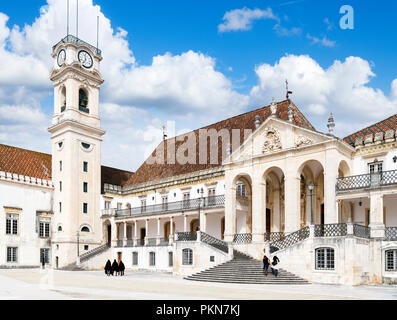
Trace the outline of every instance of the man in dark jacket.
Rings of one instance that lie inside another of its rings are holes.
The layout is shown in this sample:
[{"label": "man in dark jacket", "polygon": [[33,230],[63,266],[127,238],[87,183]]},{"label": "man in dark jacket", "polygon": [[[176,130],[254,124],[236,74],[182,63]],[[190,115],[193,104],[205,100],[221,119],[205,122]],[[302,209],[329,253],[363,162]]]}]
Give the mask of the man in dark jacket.
[{"label": "man in dark jacket", "polygon": [[121,260],[119,266],[119,271],[121,276],[124,276],[125,265],[124,264]]},{"label": "man in dark jacket", "polygon": [[111,262],[112,261],[108,260],[105,266],[105,274],[108,276],[110,276],[112,271],[112,267]]},{"label": "man in dark jacket", "polygon": [[117,262],[115,258],[114,261],[112,265],[112,275],[116,274],[115,275],[117,276],[119,271],[119,267]]}]

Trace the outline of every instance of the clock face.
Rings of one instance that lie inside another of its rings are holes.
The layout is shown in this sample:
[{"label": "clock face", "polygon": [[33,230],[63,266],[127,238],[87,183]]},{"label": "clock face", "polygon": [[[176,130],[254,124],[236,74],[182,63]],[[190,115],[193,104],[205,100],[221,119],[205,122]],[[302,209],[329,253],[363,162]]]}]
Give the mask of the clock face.
[{"label": "clock face", "polygon": [[58,65],[60,68],[65,61],[66,59],[66,52],[65,50],[61,50],[58,55],[57,60]]},{"label": "clock face", "polygon": [[78,53],[78,58],[82,65],[84,67],[88,69],[92,67],[93,65],[93,60],[90,54],[86,51],[83,50]]}]

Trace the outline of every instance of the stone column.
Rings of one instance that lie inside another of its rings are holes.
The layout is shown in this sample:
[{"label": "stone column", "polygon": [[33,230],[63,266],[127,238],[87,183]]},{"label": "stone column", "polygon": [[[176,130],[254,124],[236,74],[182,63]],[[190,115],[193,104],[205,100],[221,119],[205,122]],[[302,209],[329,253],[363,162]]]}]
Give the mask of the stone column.
[{"label": "stone column", "polygon": [[123,238],[123,246],[127,246],[127,242],[128,238],[127,233],[127,222],[124,222],[124,229],[123,233],[124,231]]},{"label": "stone column", "polygon": [[339,218],[337,213],[335,209],[336,193],[336,184],[338,176],[338,168],[339,162],[335,154],[335,150],[327,150],[326,152],[324,174],[324,224],[333,224],[339,222]]},{"label": "stone column", "polygon": [[266,203],[266,184],[262,182],[262,177],[257,175],[253,176],[252,191],[252,236],[253,242],[264,242],[265,223],[265,219],[266,215],[265,216],[266,209],[264,204]]},{"label": "stone column", "polygon": [[117,246],[118,234],[117,236],[118,230],[117,225],[114,220],[115,219],[112,219],[111,224],[111,243],[112,247],[116,247]]},{"label": "stone column", "polygon": [[205,213],[202,209],[200,212],[200,231],[205,232],[206,232],[207,220],[207,213]]},{"label": "stone column", "polygon": [[187,215],[184,215],[184,232],[188,232],[187,217]]},{"label": "stone column", "polygon": [[134,246],[137,246],[138,238],[138,230],[137,225],[138,227],[138,221],[135,220],[134,223]]},{"label": "stone column", "polygon": [[300,229],[300,178],[297,172],[290,172],[293,170],[289,170],[285,176],[285,232],[288,234],[296,231]]},{"label": "stone column", "polygon": [[378,191],[370,193],[370,222],[369,226],[371,230],[371,238],[385,238],[385,228],[384,215],[383,194]]},{"label": "stone column", "polygon": [[146,232],[145,241],[145,245],[149,244],[148,243],[149,227],[149,219],[146,219],[145,222],[145,228]]},{"label": "stone column", "polygon": [[171,245],[173,242],[174,230],[173,226],[174,222],[174,217],[171,217],[170,220],[170,230],[169,241]]},{"label": "stone column", "polygon": [[236,230],[236,187],[228,176],[225,180],[225,232],[224,237],[225,241],[229,242],[233,241]]}]

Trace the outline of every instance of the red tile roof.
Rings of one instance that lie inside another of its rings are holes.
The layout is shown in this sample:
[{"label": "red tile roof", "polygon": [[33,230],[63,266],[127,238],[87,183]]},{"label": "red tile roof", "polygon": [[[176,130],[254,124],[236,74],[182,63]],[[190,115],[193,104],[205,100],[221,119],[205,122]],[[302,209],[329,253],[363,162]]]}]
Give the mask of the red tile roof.
[{"label": "red tile roof", "polygon": [[365,137],[371,134],[375,134],[381,132],[385,132],[391,130],[397,130],[397,114],[394,115],[384,120],[365,128],[354,133],[344,138],[343,140],[347,143],[353,146],[354,146],[357,138],[359,137],[365,140]]},{"label": "red tile roof", "polygon": [[[174,164],[149,164],[146,160],[137,171],[123,186],[129,186],[151,181],[157,181],[162,179],[203,170],[217,167],[221,164],[210,164],[210,152],[207,153],[207,164],[199,164],[199,155],[196,151],[196,164],[185,164],[183,165],[178,163]],[[240,129],[240,142],[244,143],[244,130],[247,129],[255,130],[255,119],[258,115],[262,124],[271,114],[269,105],[262,108],[245,113],[210,125],[200,129],[214,129],[219,131],[226,128],[230,133],[234,129]],[[311,130],[315,130],[311,124],[294,104],[292,104],[294,112],[294,124]],[[277,114],[280,119],[284,120],[288,120],[288,108],[290,104],[289,99],[281,102],[277,103]],[[222,146],[222,142],[219,140],[218,149],[218,157],[220,163],[223,151],[226,146]],[[193,131],[196,137],[196,150],[199,150],[199,129]],[[162,142],[159,146],[164,147],[165,160],[167,157],[167,143]],[[175,142],[175,150],[178,150],[178,148],[184,141]],[[155,158],[156,151],[151,155]],[[208,142],[208,151],[211,149]],[[187,140],[187,135],[182,135],[181,137],[185,136]]]},{"label": "red tile roof", "polygon": [[[52,176],[52,157],[50,154],[46,154],[14,147],[0,144],[0,171],[12,173],[47,180],[51,180]],[[101,171],[102,186],[104,183],[116,185],[122,185],[134,174],[131,172],[102,166]]]},{"label": "red tile roof", "polygon": [[0,145],[0,171],[1,171],[47,180],[51,180],[52,166],[52,162],[51,155],[46,154],[10,146],[4,145]]}]

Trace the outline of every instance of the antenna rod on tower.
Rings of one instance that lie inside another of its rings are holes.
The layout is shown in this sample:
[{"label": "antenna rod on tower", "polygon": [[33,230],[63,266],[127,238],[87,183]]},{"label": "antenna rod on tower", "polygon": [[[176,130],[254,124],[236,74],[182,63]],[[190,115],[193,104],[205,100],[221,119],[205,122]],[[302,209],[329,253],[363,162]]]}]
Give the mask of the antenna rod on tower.
[{"label": "antenna rod on tower", "polygon": [[97,17],[97,52],[99,48],[99,14]]},{"label": "antenna rod on tower", "polygon": [[69,34],[69,14],[70,2],[71,1],[67,0],[67,37]]},{"label": "antenna rod on tower", "polygon": [[77,0],[77,9],[76,24],[76,36],[78,39],[78,24],[79,20],[78,22],[79,18],[79,0]]}]

